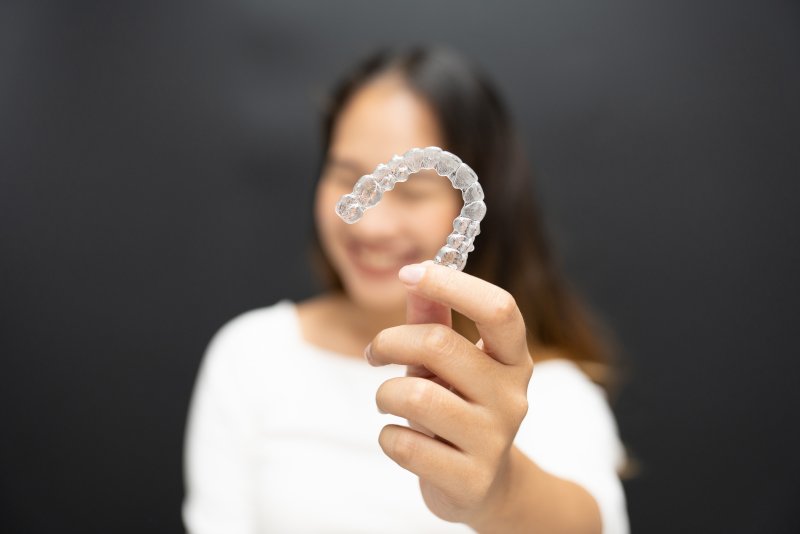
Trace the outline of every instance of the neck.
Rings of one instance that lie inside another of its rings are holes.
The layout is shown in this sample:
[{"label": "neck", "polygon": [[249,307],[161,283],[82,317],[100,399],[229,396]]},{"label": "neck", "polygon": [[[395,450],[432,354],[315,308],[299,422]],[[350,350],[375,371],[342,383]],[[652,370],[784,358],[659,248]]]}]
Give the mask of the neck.
[{"label": "neck", "polygon": [[342,309],[341,320],[344,325],[355,336],[369,341],[379,332],[384,329],[400,325],[405,324],[406,320],[406,314],[405,307],[393,309],[375,309],[365,308],[360,306],[342,294]]},{"label": "neck", "polygon": [[331,351],[360,358],[364,347],[383,329],[405,323],[405,307],[393,310],[375,310],[359,306],[342,293],[326,293],[297,305],[302,336],[307,342]]}]

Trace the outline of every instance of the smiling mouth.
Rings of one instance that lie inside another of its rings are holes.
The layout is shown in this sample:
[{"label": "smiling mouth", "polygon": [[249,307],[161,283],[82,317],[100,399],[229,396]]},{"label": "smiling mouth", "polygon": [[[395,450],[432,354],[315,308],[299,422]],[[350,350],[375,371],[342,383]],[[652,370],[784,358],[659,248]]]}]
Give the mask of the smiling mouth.
[{"label": "smiling mouth", "polygon": [[400,268],[407,264],[415,262],[417,255],[413,253],[401,254],[392,253],[357,245],[352,245],[347,247],[348,255],[351,261],[361,273],[370,276],[382,276],[396,275]]}]

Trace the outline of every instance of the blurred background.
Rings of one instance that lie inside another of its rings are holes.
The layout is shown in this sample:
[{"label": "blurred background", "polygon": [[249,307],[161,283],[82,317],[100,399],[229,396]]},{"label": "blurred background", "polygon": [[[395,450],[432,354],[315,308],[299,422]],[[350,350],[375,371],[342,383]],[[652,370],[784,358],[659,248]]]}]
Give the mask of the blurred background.
[{"label": "blurred background", "polygon": [[287,298],[302,299],[317,290],[306,257],[312,188],[319,148],[317,116],[328,85],[342,69],[380,44],[443,43],[468,55],[487,71],[505,95],[534,162],[548,225],[570,278],[618,337],[627,380],[613,402],[623,438],[638,462],[638,474],[625,481],[633,532],[800,532],[800,451],[797,335],[800,253],[800,4],[788,1],[537,1],[271,2],[248,0],[169,2],[1,2],[0,7],[0,449],[0,528],[5,532],[179,532],[182,491],[182,439],[193,380],[207,342],[218,327],[237,313]]}]

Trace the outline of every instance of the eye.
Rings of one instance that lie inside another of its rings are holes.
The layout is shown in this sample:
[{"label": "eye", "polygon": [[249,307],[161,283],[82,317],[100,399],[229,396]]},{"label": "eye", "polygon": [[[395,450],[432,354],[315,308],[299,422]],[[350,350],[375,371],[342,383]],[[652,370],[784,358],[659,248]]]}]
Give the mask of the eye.
[{"label": "eye", "polygon": [[420,202],[434,197],[435,196],[432,191],[422,188],[417,188],[409,186],[406,186],[397,188],[394,196],[399,197],[399,199],[408,202]]},{"label": "eye", "polygon": [[441,177],[431,170],[422,170],[417,173],[408,181],[397,186],[395,195],[399,196],[401,201],[411,202],[434,201],[438,202],[447,197],[453,190],[453,189],[448,181],[443,181]]},{"label": "eye", "polygon": [[352,189],[360,176],[358,174],[339,169],[333,169],[323,172],[322,179],[330,184],[341,188]]}]

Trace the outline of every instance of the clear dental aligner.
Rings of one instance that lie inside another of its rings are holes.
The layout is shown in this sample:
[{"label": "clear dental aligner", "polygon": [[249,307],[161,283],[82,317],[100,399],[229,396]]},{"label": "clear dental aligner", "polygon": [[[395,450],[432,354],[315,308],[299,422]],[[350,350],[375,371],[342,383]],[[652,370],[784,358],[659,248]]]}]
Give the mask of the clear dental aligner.
[{"label": "clear dental aligner", "polygon": [[447,243],[436,254],[433,262],[462,271],[466,264],[468,253],[474,250],[473,240],[480,232],[480,222],[486,214],[483,190],[474,171],[457,156],[438,147],[412,148],[402,156],[395,155],[388,163],[378,165],[372,173],[361,177],[354,186],[353,192],[342,196],[336,206],[336,213],[348,224],[356,223],[363,215],[366,210],[377,205],[386,191],[391,191],[397,183],[407,181],[410,175],[423,170],[434,170],[438,174],[449,179],[453,187],[461,190],[464,204],[459,216],[453,221],[453,231],[447,238]]}]

